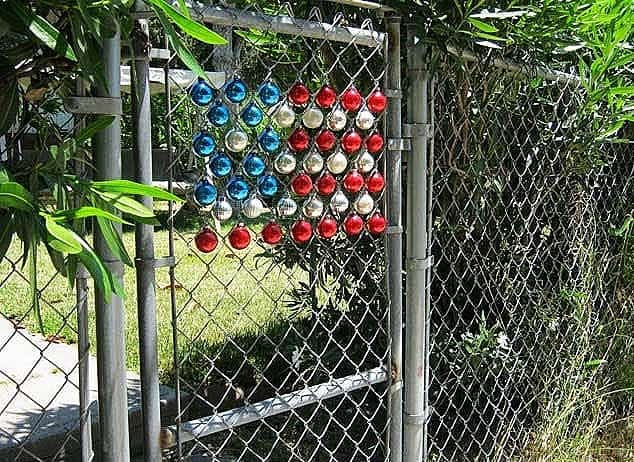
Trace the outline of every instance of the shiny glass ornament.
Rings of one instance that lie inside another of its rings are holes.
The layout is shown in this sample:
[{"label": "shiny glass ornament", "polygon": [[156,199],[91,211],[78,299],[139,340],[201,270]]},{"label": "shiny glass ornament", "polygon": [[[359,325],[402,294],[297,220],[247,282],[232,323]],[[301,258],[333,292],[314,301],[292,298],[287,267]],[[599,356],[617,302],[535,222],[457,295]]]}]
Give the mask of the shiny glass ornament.
[{"label": "shiny glass ornament", "polygon": [[356,130],[352,130],[347,132],[342,136],[341,141],[341,146],[344,152],[351,154],[356,152],[360,149],[362,142],[362,137]]},{"label": "shiny glass ornament", "polygon": [[291,235],[295,242],[302,244],[308,242],[313,234],[312,225],[308,221],[304,220],[297,220],[293,225],[291,229]]},{"label": "shiny glass ornament", "polygon": [[321,152],[325,152],[329,151],[333,149],[336,143],[337,139],[333,132],[329,130],[323,130],[315,137],[315,143],[317,147]]},{"label": "shiny glass ornament", "polygon": [[291,189],[296,195],[301,196],[305,196],[309,194],[313,187],[313,185],[311,177],[305,173],[300,173],[294,177],[291,181],[290,185]]},{"label": "shiny glass ornament", "polygon": [[370,94],[367,98],[366,104],[369,110],[374,113],[379,113],[383,111],[386,107],[387,103],[387,98],[385,94],[381,90],[377,89]]},{"label": "shiny glass ornament", "polygon": [[356,193],[360,191],[364,185],[364,179],[362,175],[355,169],[348,172],[345,176],[342,183],[345,190],[351,193]]},{"label": "shiny glass ornament", "polygon": [[220,178],[226,176],[231,172],[233,165],[232,160],[225,154],[221,152],[212,157],[209,163],[209,170],[213,176]]},{"label": "shiny glass ornament", "polygon": [[289,150],[284,150],[275,158],[274,163],[275,170],[281,174],[287,175],[291,173],[295,170],[297,161],[295,156],[288,151]]},{"label": "shiny glass ornament", "polygon": [[221,101],[217,100],[209,109],[207,113],[207,118],[211,124],[218,127],[222,127],[228,123],[230,119],[230,112],[228,107]]},{"label": "shiny glass ornament", "polygon": [[261,147],[265,152],[270,153],[276,152],[279,148],[281,144],[280,138],[278,133],[273,129],[271,127],[267,127],[259,136],[258,141]]},{"label": "shiny glass ornament", "polygon": [[216,143],[215,140],[211,134],[205,131],[201,131],[196,134],[193,139],[193,150],[197,155],[202,157],[206,157],[212,154],[216,147]]},{"label": "shiny glass ornament", "polygon": [[304,84],[300,82],[296,82],[289,91],[288,95],[288,99],[293,105],[298,106],[303,106],[309,101],[311,96],[310,91]]},{"label": "shiny glass ornament", "polygon": [[211,102],[215,95],[215,90],[206,82],[202,79],[198,79],[189,89],[189,95],[191,99],[196,105],[201,106],[206,106]]},{"label": "shiny glass ornament", "polygon": [[302,211],[305,216],[309,218],[317,218],[321,216],[323,212],[324,206],[323,202],[317,197],[313,196],[307,201],[303,204]]},{"label": "shiny glass ornament", "polygon": [[240,103],[246,99],[248,90],[247,86],[243,80],[236,77],[226,84],[224,90],[225,95],[227,99],[233,103]]},{"label": "shiny glass ornament", "polygon": [[304,128],[298,128],[292,132],[288,139],[288,144],[291,149],[296,152],[300,152],[305,150],[308,148],[310,141],[310,137],[308,133]]},{"label": "shiny glass ornament", "polygon": [[332,173],[336,175],[342,173],[346,168],[348,164],[348,159],[341,151],[337,150],[336,152],[332,154],[327,158],[326,163],[328,170]]},{"label": "shiny glass ornament", "polygon": [[368,230],[372,235],[377,236],[383,233],[387,227],[387,221],[385,217],[379,212],[375,212],[367,221],[367,226]]},{"label": "shiny glass ornament", "polygon": [[265,174],[259,178],[257,187],[259,192],[262,196],[266,198],[270,198],[276,195],[280,188],[280,183],[278,179],[274,175],[270,174]]},{"label": "shiny glass ornament", "polygon": [[242,213],[248,218],[253,219],[257,218],[264,213],[265,207],[262,201],[256,196],[252,196],[248,199],[242,203]]},{"label": "shiny glass ornament", "polygon": [[220,197],[214,204],[212,208],[212,212],[215,218],[221,221],[225,221],[231,218],[233,214],[233,210],[231,205],[224,197]]},{"label": "shiny glass ornament", "polygon": [[325,109],[332,107],[336,101],[337,97],[336,91],[329,85],[323,85],[316,95],[315,100],[316,104]]},{"label": "shiny glass ornament", "polygon": [[310,129],[315,129],[320,127],[323,122],[324,116],[321,110],[313,107],[306,110],[302,117],[302,122],[304,126]]},{"label": "shiny glass ornament", "polygon": [[195,244],[198,250],[204,253],[209,253],[216,249],[218,242],[218,238],[215,232],[209,227],[205,226],[198,232],[194,239]]},{"label": "shiny glass ornament", "polygon": [[252,177],[258,177],[263,174],[266,168],[266,163],[264,159],[260,156],[254,153],[251,153],[243,159],[243,170],[246,175]]},{"label": "shiny glass ornament", "polygon": [[375,121],[375,117],[371,112],[366,110],[361,110],[355,118],[355,123],[358,128],[362,130],[368,130],[373,127]]},{"label": "shiny glass ornament", "polygon": [[267,82],[262,83],[258,89],[258,96],[264,105],[268,106],[272,106],[278,103],[281,97],[281,92],[279,87],[274,83],[270,81],[265,81]]},{"label": "shiny glass ornament", "polygon": [[362,154],[358,158],[356,162],[357,169],[363,173],[367,173],[371,171],[374,167],[375,163],[374,157],[364,150]]},{"label": "shiny glass ornament", "polygon": [[316,180],[315,185],[316,189],[320,195],[324,196],[328,196],[332,194],[335,190],[337,186],[336,180],[332,174],[328,173],[324,173]]},{"label": "shiny glass ornament", "polygon": [[354,204],[354,207],[357,212],[362,215],[367,215],[373,210],[374,206],[374,201],[368,192],[364,192],[357,198]]},{"label": "shiny glass ornament", "polygon": [[273,221],[271,221],[264,226],[261,232],[262,240],[266,243],[272,245],[278,244],[281,240],[283,236],[282,227],[281,229],[280,225]]},{"label": "shiny glass ornament", "polygon": [[217,188],[205,178],[197,183],[194,189],[194,198],[197,203],[202,206],[207,206],[212,204],[217,198]]},{"label": "shiny glass ornament", "polygon": [[225,136],[225,144],[226,148],[232,152],[240,152],[247,148],[248,142],[248,135],[243,131],[235,128],[228,131]]},{"label": "shiny glass ornament", "polygon": [[298,207],[296,202],[292,198],[288,197],[282,197],[278,202],[276,206],[277,212],[279,216],[286,217],[294,215],[296,212]]},{"label": "shiny glass ornament", "polygon": [[362,96],[358,90],[353,85],[343,92],[340,98],[340,102],[342,107],[347,111],[357,111],[361,107],[362,103]]},{"label": "shiny glass ornament", "polygon": [[236,200],[243,200],[247,198],[250,192],[250,188],[248,183],[240,176],[236,176],[231,178],[227,184],[226,190],[227,194],[231,199]]},{"label": "shiny glass ornament", "polygon": [[274,114],[274,118],[277,123],[280,127],[287,128],[293,126],[296,117],[295,110],[286,102],[277,107]]},{"label": "shiny glass ornament", "polygon": [[376,171],[370,175],[366,180],[366,187],[369,193],[377,193],[383,190],[385,184],[385,180],[383,176],[380,172]]},{"label": "shiny glass ornament", "polygon": [[346,127],[347,123],[347,117],[345,112],[340,109],[335,109],[329,114],[327,124],[329,129],[337,132],[342,130]]},{"label": "shiny glass ornament", "polygon": [[348,210],[349,206],[349,201],[346,195],[339,189],[332,197],[330,201],[330,207],[333,212],[337,214],[341,214]]},{"label": "shiny glass ornament", "polygon": [[312,151],[304,159],[302,165],[305,171],[310,174],[313,175],[318,173],[322,170],[324,165],[324,161],[322,157],[318,152]]},{"label": "shiny glass ornament", "polygon": [[369,153],[375,154],[381,151],[384,146],[384,140],[383,136],[379,133],[375,131],[368,136],[365,141],[366,147]]},{"label": "shiny glass ornament", "polygon": [[317,227],[317,232],[319,236],[323,238],[328,239],[332,238],[337,232],[338,228],[338,223],[334,218],[330,216],[325,216],[319,223]]},{"label": "shiny glass ornament", "polygon": [[261,123],[264,117],[263,111],[254,103],[252,102],[245,106],[240,115],[241,118],[247,126],[251,127],[255,127]]},{"label": "shiny glass ornament", "polygon": [[346,217],[343,223],[343,228],[348,236],[355,236],[359,235],[362,231],[364,226],[364,221],[359,215],[352,213]]},{"label": "shiny glass ornament", "polygon": [[239,250],[244,249],[250,244],[251,240],[251,236],[249,231],[244,225],[240,223],[234,227],[231,231],[228,236],[230,245],[235,249]]}]

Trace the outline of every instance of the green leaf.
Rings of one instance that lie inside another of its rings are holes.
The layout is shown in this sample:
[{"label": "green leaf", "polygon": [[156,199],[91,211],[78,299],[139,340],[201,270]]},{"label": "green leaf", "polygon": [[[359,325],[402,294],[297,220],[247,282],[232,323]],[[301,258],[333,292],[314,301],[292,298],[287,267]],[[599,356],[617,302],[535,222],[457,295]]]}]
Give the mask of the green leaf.
[{"label": "green leaf", "polygon": [[77,58],[72,48],[63,35],[52,25],[47,20],[40,16],[35,14],[31,9],[22,2],[15,0],[8,0],[3,8],[5,8],[21,22],[29,31],[33,35],[45,45],[67,59],[77,62]]},{"label": "green leaf", "polygon": [[70,16],[70,24],[74,42],[79,62],[79,67],[84,77],[92,84],[99,83],[106,87],[105,75],[102,61],[99,54],[101,47],[101,41],[93,36],[87,28],[88,21],[84,19],[83,15],[73,12]]},{"label": "green leaf", "polygon": [[169,20],[161,10],[157,9],[156,12],[157,16],[163,27],[170,43],[183,63],[193,72],[199,77],[206,79],[207,77],[204,71],[191,52],[176,33],[172,25]]},{"label": "green leaf", "polygon": [[179,8],[182,13],[188,18],[191,19],[191,15],[189,9],[186,4],[184,0],[178,0]]},{"label": "green leaf", "polygon": [[29,243],[28,259],[29,261],[29,283],[31,306],[37,322],[40,334],[44,334],[44,327],[41,315],[40,298],[38,287],[37,272],[37,251],[39,242],[35,236]]},{"label": "green leaf", "polygon": [[589,369],[595,369],[605,364],[607,364],[607,360],[601,359],[593,359],[595,360],[590,360],[585,362],[584,366]]},{"label": "green leaf", "polygon": [[146,196],[158,199],[177,202],[183,202],[183,199],[169,192],[157,187],[143,184],[128,180],[106,180],[104,181],[96,181],[92,183],[92,186],[95,190],[130,195]]},{"label": "green leaf", "polygon": [[127,251],[119,234],[115,230],[111,222],[98,216],[96,220],[103,236],[108,246],[114,255],[118,258],[125,264],[131,267],[133,266],[131,259]]},{"label": "green leaf", "polygon": [[7,82],[0,84],[0,107],[2,107],[2,111],[0,111],[0,135],[6,133],[14,124],[17,116],[20,104],[19,91],[19,87],[17,79],[10,79]]},{"label": "green leaf", "polygon": [[112,283],[112,276],[100,259],[86,241],[77,235],[76,237],[82,246],[82,251],[77,255],[92,277],[96,288],[102,292],[106,301],[110,300],[113,292],[115,289]]},{"label": "green leaf", "polygon": [[467,20],[468,22],[481,31],[487,33],[494,33],[499,31],[499,29],[494,26],[487,23],[483,21],[476,19],[472,17],[468,17]]},{"label": "green leaf", "polygon": [[14,231],[13,226],[13,213],[4,213],[0,215],[0,260],[3,259],[11,243]]},{"label": "green leaf", "polygon": [[150,219],[155,217],[153,211],[146,207],[142,204],[128,196],[117,193],[103,191],[93,190],[98,196],[108,204],[122,212],[133,216],[137,218],[146,218]]},{"label": "green leaf", "polygon": [[51,247],[59,252],[69,254],[76,254],[82,251],[81,244],[76,241],[75,237],[75,233],[71,230],[57,223],[48,217],[45,217],[45,226],[48,233],[47,242]]},{"label": "green leaf", "polygon": [[630,229],[634,227],[634,217],[632,216],[628,216],[620,227],[612,230],[611,234],[618,237],[622,237],[626,235],[626,234],[630,232]]},{"label": "green leaf", "polygon": [[35,209],[33,195],[17,182],[5,182],[0,184],[0,208],[17,209],[28,212],[33,212]]},{"label": "green leaf", "polygon": [[65,275],[67,274],[67,268],[65,263],[65,259],[63,254],[46,243],[45,247],[49,255],[51,261],[54,267],[60,274]]},{"label": "green leaf", "polygon": [[104,115],[99,117],[90,123],[85,127],[76,135],[75,140],[78,144],[82,143],[93,137],[96,133],[104,129],[110,125],[115,120],[115,116],[109,115]]},{"label": "green leaf", "polygon": [[52,219],[57,222],[71,220],[76,220],[94,217],[101,217],[116,223],[131,225],[131,223],[114,214],[96,207],[88,206],[82,206],[82,207],[61,211],[56,212],[51,215]]},{"label": "green leaf", "polygon": [[227,42],[225,38],[201,24],[187,17],[164,0],[149,0],[150,4],[155,7],[155,12],[159,9],[184,32],[188,35],[202,42],[213,45],[226,45]]}]

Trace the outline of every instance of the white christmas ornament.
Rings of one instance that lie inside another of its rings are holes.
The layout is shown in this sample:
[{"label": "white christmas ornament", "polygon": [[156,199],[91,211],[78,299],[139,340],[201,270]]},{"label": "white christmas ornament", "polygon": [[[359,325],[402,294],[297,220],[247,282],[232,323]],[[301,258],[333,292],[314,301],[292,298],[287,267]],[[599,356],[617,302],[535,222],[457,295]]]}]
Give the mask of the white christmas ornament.
[{"label": "white christmas ornament", "polygon": [[285,150],[276,157],[274,161],[274,167],[279,173],[287,175],[291,173],[295,170],[296,166],[296,157],[287,150]]},{"label": "white christmas ornament", "polygon": [[336,151],[336,152],[330,155],[327,160],[326,163],[329,171],[334,174],[338,174],[342,173],[346,169],[348,162],[347,156],[340,151]]},{"label": "white christmas ornament", "polygon": [[323,168],[324,162],[322,156],[318,153],[314,151],[308,154],[305,158],[303,162],[303,167],[306,172],[310,174],[316,174],[320,172]]},{"label": "white christmas ornament", "polygon": [[365,150],[358,158],[356,162],[358,170],[363,173],[367,173],[373,170],[375,163],[374,157]]},{"label": "white christmas ornament", "polygon": [[321,126],[323,122],[324,116],[321,110],[317,108],[310,108],[304,112],[302,119],[303,125],[310,129],[315,129]]},{"label": "white christmas ornament", "polygon": [[233,211],[231,204],[224,198],[220,198],[220,199],[216,201],[214,205],[212,210],[214,217],[220,221],[225,221],[231,218]]},{"label": "white christmas ornament", "polygon": [[227,149],[233,152],[240,152],[244,150],[247,146],[248,142],[248,135],[244,131],[237,129],[232,129],[227,132],[225,139],[225,144]]},{"label": "white christmas ornament", "polygon": [[275,120],[280,127],[286,128],[290,127],[294,124],[295,120],[295,113],[292,107],[287,103],[285,102],[280,105],[276,107],[274,116]]},{"label": "white christmas ornament", "polygon": [[359,196],[354,205],[355,209],[359,214],[363,215],[367,215],[373,210],[374,206],[374,201],[370,195],[366,191]]},{"label": "white christmas ornament", "polygon": [[265,206],[259,198],[255,196],[248,199],[243,203],[242,207],[242,211],[245,216],[252,219],[259,217],[264,211]]},{"label": "white christmas ornament", "polygon": [[334,213],[342,213],[346,211],[349,207],[349,201],[344,193],[339,189],[332,197],[330,201],[330,207]]},{"label": "white christmas ornament", "polygon": [[361,110],[357,115],[355,121],[357,127],[363,130],[369,130],[374,125],[375,119],[374,115],[370,111],[366,110]]},{"label": "white christmas ornament", "polygon": [[302,211],[306,217],[311,218],[317,218],[321,216],[323,212],[323,203],[320,199],[315,196],[314,195],[311,199],[304,203]]},{"label": "white christmas ornament", "polygon": [[343,110],[339,109],[335,109],[335,110],[331,112],[328,118],[328,122],[327,123],[329,128],[333,131],[339,131],[344,129],[347,123],[347,118],[346,114]]},{"label": "white christmas ornament", "polygon": [[278,201],[277,206],[277,210],[279,215],[285,217],[291,216],[295,214],[297,210],[297,204],[292,198],[288,197],[283,197]]}]

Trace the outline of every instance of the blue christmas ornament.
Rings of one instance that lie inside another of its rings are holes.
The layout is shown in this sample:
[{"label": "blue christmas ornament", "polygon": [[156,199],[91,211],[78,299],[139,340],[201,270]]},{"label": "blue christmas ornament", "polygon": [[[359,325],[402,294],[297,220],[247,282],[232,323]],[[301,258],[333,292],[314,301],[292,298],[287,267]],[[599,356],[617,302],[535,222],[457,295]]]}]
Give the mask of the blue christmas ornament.
[{"label": "blue christmas ornament", "polygon": [[209,122],[218,127],[225,126],[223,125],[227,124],[230,118],[230,112],[228,107],[218,99],[209,109],[207,115]]},{"label": "blue christmas ornament", "polygon": [[280,148],[281,143],[280,138],[278,134],[273,128],[267,127],[260,135],[258,139],[259,143],[263,150],[268,153],[272,153],[276,151]]},{"label": "blue christmas ornament", "polygon": [[229,174],[233,166],[232,161],[227,155],[223,153],[219,153],[212,158],[209,163],[209,168],[212,174],[216,177],[223,177]]},{"label": "blue christmas ornament", "polygon": [[235,78],[226,84],[224,91],[227,99],[233,103],[240,103],[246,99],[247,95],[247,87],[244,81],[238,78]]},{"label": "blue christmas ornament", "polygon": [[266,164],[264,159],[256,154],[250,154],[243,160],[243,169],[246,174],[251,177],[257,177],[263,174],[266,167]]},{"label": "blue christmas ornament", "polygon": [[205,157],[209,156],[216,148],[216,143],[212,135],[205,131],[201,131],[196,134],[193,139],[193,147],[194,151],[198,156]]},{"label": "blue christmas ornament", "polygon": [[279,102],[281,96],[281,92],[278,86],[273,83],[274,82],[267,81],[260,86],[258,90],[258,95],[261,101],[267,106],[272,106]]},{"label": "blue christmas ornament", "polygon": [[241,117],[245,124],[250,127],[254,127],[258,125],[262,122],[263,118],[263,112],[256,104],[252,102],[245,107],[241,113]]},{"label": "blue christmas ornament", "polygon": [[202,179],[195,187],[194,192],[194,197],[197,203],[203,206],[210,205],[216,201],[217,197],[217,188],[206,179]]},{"label": "blue christmas ornament", "polygon": [[231,199],[238,200],[243,200],[247,198],[250,192],[249,184],[240,176],[236,176],[229,181],[227,185],[227,193]]},{"label": "blue christmas ornament", "polygon": [[270,198],[276,195],[279,190],[280,185],[279,181],[275,176],[270,174],[266,174],[259,179],[258,184],[258,190],[261,195],[266,198]]},{"label": "blue christmas ornament", "polygon": [[209,105],[215,95],[215,90],[208,84],[204,80],[200,79],[189,88],[189,94],[192,100],[196,105],[203,106]]}]

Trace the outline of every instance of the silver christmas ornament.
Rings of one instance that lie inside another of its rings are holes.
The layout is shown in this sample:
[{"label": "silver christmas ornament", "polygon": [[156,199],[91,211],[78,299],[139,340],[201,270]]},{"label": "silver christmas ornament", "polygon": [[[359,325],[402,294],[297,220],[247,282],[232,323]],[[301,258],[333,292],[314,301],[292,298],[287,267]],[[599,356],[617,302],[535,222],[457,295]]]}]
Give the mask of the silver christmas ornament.
[{"label": "silver christmas ornament", "polygon": [[212,210],[214,217],[220,221],[225,221],[231,218],[233,211],[231,204],[224,198],[219,198],[215,203]]},{"label": "silver christmas ornament", "polygon": [[355,124],[356,122],[357,127],[363,130],[369,130],[374,125],[375,119],[374,115],[370,111],[366,110],[361,110],[357,115],[355,119]]},{"label": "silver christmas ornament", "polygon": [[315,129],[320,127],[323,122],[324,116],[321,110],[317,108],[310,108],[304,112],[302,119],[304,126],[310,129]]},{"label": "silver christmas ornament", "polygon": [[297,204],[292,198],[288,197],[283,197],[278,201],[277,206],[277,211],[279,216],[286,217],[291,216],[295,214],[297,210]]},{"label": "silver christmas ornament", "polygon": [[374,201],[368,192],[363,192],[357,199],[354,205],[355,209],[359,214],[363,215],[367,215],[373,210],[374,206]]},{"label": "silver christmas ornament", "polygon": [[310,199],[304,203],[302,210],[304,215],[309,218],[317,218],[322,215],[324,206],[322,201],[318,197],[314,196]]},{"label": "silver christmas ornament", "polygon": [[365,150],[358,158],[356,162],[358,170],[363,173],[367,173],[373,170],[375,163],[374,157]]},{"label": "silver christmas ornament", "polygon": [[344,213],[349,207],[349,201],[345,194],[341,190],[337,190],[330,200],[330,207],[334,213]]},{"label": "silver christmas ornament", "polygon": [[342,173],[346,169],[348,162],[347,156],[340,151],[336,151],[336,152],[330,155],[327,160],[326,163],[329,171],[334,174],[338,174]]},{"label": "silver christmas ornament", "polygon": [[322,157],[318,152],[312,151],[305,157],[302,164],[305,171],[310,174],[316,174],[320,172],[323,168],[324,162]]},{"label": "silver christmas ornament", "polygon": [[247,218],[254,219],[258,217],[264,213],[265,206],[257,196],[253,196],[248,199],[242,204],[242,212]]},{"label": "silver christmas ornament", "polygon": [[248,143],[248,135],[244,131],[237,129],[230,129],[225,136],[225,144],[227,149],[233,152],[241,152],[247,147]]},{"label": "silver christmas ornament", "polygon": [[328,118],[328,122],[327,123],[329,128],[333,131],[339,131],[344,129],[347,123],[347,118],[346,114],[343,110],[339,109],[335,109],[335,110],[331,112]]},{"label": "silver christmas ornament", "polygon": [[287,103],[285,102],[276,107],[274,116],[275,120],[280,127],[286,128],[290,127],[294,124],[295,120],[295,113],[292,107]]},{"label": "silver christmas ornament", "polygon": [[275,158],[274,163],[275,168],[279,173],[287,175],[291,173],[295,170],[296,166],[296,157],[287,150],[284,150]]}]

